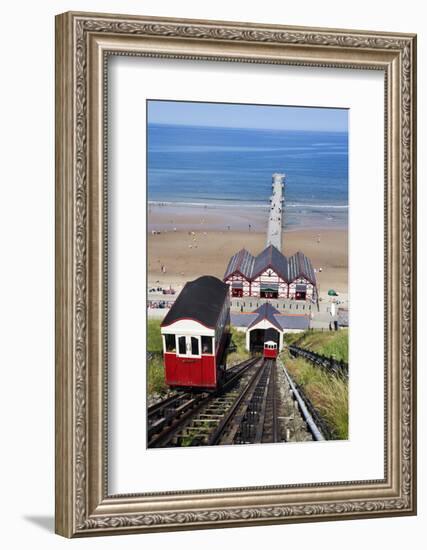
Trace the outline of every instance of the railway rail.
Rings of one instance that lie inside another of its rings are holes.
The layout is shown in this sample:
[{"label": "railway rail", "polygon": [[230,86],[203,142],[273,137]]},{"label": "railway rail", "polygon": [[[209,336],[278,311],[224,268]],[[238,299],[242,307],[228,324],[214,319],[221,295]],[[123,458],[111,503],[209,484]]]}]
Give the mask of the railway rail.
[{"label": "railway rail", "polygon": [[235,407],[231,409],[210,439],[209,444],[244,444],[320,440],[325,438],[305,406],[298,391],[281,362],[273,360],[265,360],[262,367],[245,390]]},{"label": "railway rail", "polygon": [[211,393],[206,392],[194,393],[181,391],[148,409],[148,447],[159,447],[246,444],[318,440],[326,439],[305,401],[280,361],[253,358],[234,367],[227,372],[227,379],[221,389]]},{"label": "railway rail", "polygon": [[275,442],[286,439],[279,437],[280,431],[278,424],[278,411],[276,395],[277,391],[276,380],[276,364],[274,360],[264,360],[262,367],[242,394],[236,407],[229,412],[211,439],[211,444],[237,444],[271,442]]},{"label": "railway rail", "polygon": [[202,391],[198,393],[186,391],[178,391],[173,395],[148,408],[148,422],[147,431],[148,447],[161,447],[168,446],[172,439],[177,436],[188,420],[196,415],[200,410],[214,399],[224,399],[227,393],[232,393],[234,389],[246,372],[253,368],[260,360],[256,358],[251,358],[227,370],[225,381],[221,388],[213,392]]}]

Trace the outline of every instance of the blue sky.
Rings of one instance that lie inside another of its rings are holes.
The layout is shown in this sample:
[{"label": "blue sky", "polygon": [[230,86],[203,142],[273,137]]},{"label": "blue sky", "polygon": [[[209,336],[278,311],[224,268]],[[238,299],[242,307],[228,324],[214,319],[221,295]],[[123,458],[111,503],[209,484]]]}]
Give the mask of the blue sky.
[{"label": "blue sky", "polygon": [[324,108],[268,106],[233,104],[184,102],[174,101],[164,101],[148,100],[148,123],[226,127],[289,130],[324,131],[348,132],[348,110],[344,109]]}]

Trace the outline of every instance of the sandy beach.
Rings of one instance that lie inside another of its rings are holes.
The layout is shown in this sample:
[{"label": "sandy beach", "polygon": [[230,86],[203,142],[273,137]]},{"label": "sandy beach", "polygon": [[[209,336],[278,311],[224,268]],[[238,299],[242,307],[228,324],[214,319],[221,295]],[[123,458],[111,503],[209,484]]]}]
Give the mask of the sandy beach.
[{"label": "sandy beach", "polygon": [[[256,255],[266,246],[266,235],[267,215],[262,211],[254,213],[242,212],[237,218],[224,215],[224,211],[220,209],[209,209],[203,212],[198,208],[181,209],[178,213],[172,212],[167,207],[149,210],[148,261],[149,286],[171,286],[178,289],[187,281],[209,273],[222,279],[230,257],[243,247]],[[317,272],[318,286],[323,295],[330,287],[345,295],[348,291],[348,233],[346,229],[329,229],[311,227],[307,229],[283,230],[283,254],[290,255],[301,249],[311,260]],[[227,220],[232,220],[228,229]]]}]

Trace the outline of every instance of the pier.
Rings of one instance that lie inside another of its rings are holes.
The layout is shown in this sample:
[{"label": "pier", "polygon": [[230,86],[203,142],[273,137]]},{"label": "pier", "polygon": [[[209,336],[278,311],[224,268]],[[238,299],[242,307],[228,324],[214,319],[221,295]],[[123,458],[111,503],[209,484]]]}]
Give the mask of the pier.
[{"label": "pier", "polygon": [[270,206],[268,224],[266,246],[274,245],[280,252],[282,247],[282,221],[284,202],[284,186],[285,174],[274,173],[272,177],[272,194],[270,198]]}]

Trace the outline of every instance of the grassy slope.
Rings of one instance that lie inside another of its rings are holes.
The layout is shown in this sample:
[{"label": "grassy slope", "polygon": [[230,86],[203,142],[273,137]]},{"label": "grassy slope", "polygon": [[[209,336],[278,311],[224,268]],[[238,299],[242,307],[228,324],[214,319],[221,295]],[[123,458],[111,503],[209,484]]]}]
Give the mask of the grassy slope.
[{"label": "grassy slope", "polygon": [[227,360],[227,366],[229,367],[239,363],[249,358],[250,354],[245,348],[245,333],[238,331],[233,327],[231,327],[232,343],[234,343],[236,347],[236,351],[229,353]]},{"label": "grassy slope", "polygon": [[152,354],[147,363],[147,391],[149,395],[155,393],[162,395],[169,389],[165,382],[164,367],[162,353],[162,342],[160,330],[160,326],[161,320],[155,319],[149,319],[147,327],[147,351]]},{"label": "grassy slope", "polygon": [[329,357],[334,356],[335,359],[348,362],[348,329],[344,329],[337,331],[318,331],[314,330],[301,333],[285,334],[285,341],[289,344],[293,344],[298,346]]},{"label": "grassy slope", "polygon": [[168,387],[165,382],[165,376],[164,371],[163,358],[162,354],[155,353],[148,361],[147,366],[147,391],[149,395],[154,393],[162,395],[166,393],[169,388]]},{"label": "grassy slope", "polygon": [[348,382],[341,378],[330,374],[312,365],[308,362],[301,358],[293,359],[286,350],[281,356],[287,369],[296,383],[300,385],[307,396],[328,425],[332,433],[333,439],[348,439]]},{"label": "grassy slope", "polygon": [[[286,350],[282,355],[285,364],[291,375],[302,388],[315,407],[328,424],[335,439],[348,439],[348,382],[322,370],[301,358],[293,359]],[[303,333],[287,334],[284,340],[289,344],[293,344],[320,354],[348,362],[348,329],[336,331],[307,331]]]},{"label": "grassy slope", "polygon": [[147,326],[147,351],[154,353],[156,352],[161,353],[162,351],[162,341],[160,329],[161,319],[149,319]]}]

